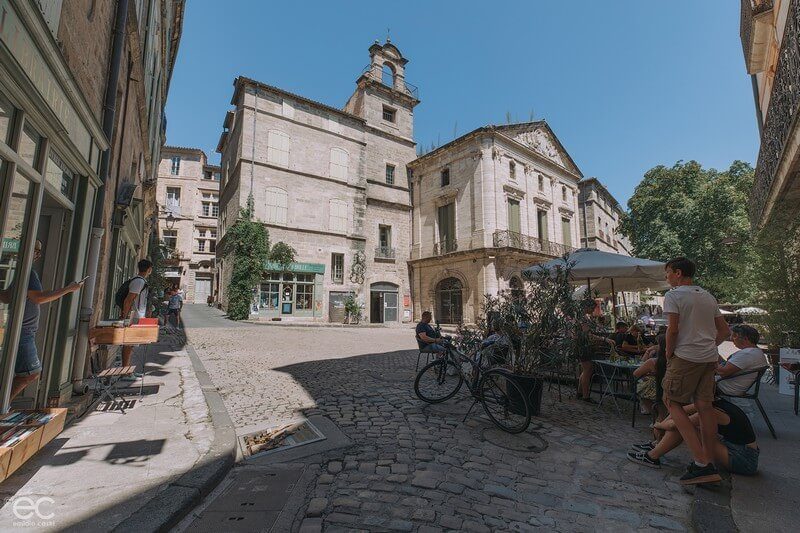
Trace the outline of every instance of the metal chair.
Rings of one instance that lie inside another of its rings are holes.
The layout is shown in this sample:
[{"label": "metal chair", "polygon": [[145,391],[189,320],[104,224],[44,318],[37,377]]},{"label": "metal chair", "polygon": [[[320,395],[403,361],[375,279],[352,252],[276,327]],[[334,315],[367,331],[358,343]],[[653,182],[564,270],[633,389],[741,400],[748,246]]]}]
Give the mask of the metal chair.
[{"label": "metal chair", "polygon": [[421,355],[426,354],[426,366],[430,362],[430,358],[432,355],[435,356],[444,352],[442,352],[428,349],[428,346],[425,347],[418,350],[418,355],[415,369],[418,373]]},{"label": "metal chair", "polygon": [[758,397],[761,381],[769,366],[766,366],[758,369],[739,373],[719,379],[717,383],[747,375],[756,375],[755,381],[750,386],[743,394],[737,395],[726,394],[717,387],[716,395],[722,397],[746,399],[754,400],[766,423],[770,432],[774,439],[777,439],[776,433],[773,426],[766,413]]}]

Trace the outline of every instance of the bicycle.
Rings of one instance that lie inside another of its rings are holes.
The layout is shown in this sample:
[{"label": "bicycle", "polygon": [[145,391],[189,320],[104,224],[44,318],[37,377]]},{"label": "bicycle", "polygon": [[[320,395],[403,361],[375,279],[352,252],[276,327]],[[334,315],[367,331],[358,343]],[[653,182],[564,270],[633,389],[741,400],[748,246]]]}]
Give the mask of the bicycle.
[{"label": "bicycle", "polygon": [[[488,417],[500,429],[512,434],[524,432],[530,424],[531,411],[526,395],[508,370],[501,368],[484,368],[480,357],[471,358],[465,355],[452,345],[452,339],[443,337],[445,352],[420,370],[415,379],[414,386],[415,394],[423,401],[430,404],[442,403],[455,396],[465,382],[474,400],[464,417],[464,421],[476,404],[480,401]],[[464,370],[465,363],[469,363],[469,372]]]}]

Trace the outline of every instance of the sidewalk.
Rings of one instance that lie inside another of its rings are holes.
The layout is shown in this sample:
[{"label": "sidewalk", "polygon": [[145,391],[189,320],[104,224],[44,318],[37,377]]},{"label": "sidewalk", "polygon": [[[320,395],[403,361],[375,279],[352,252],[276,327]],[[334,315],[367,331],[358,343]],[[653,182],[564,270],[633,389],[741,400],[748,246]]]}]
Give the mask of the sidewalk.
[{"label": "sidewalk", "polygon": [[[212,469],[230,468],[235,439],[231,435],[228,444],[220,449],[220,430],[211,422],[220,420],[214,408],[210,411],[201,382],[180,334],[167,335],[160,343],[137,349],[133,359],[141,371],[142,354],[147,356],[147,373],[144,378],[143,395],[139,396],[139,380],[130,385],[126,398],[136,403],[123,414],[119,411],[92,409],[65,429],[60,435],[0,486],[0,495],[4,504],[0,512],[0,530],[18,530],[26,526],[41,530],[104,530],[136,528],[136,524],[148,524],[142,530],[159,529],[181,512],[175,505],[184,505],[186,512],[210,487],[202,487],[221,474],[208,471],[210,456]],[[15,511],[14,501],[22,499],[24,504],[30,504],[44,498],[38,513],[25,520],[25,512]],[[158,496],[169,495],[171,509],[163,509]],[[192,478],[179,488],[175,485],[188,478]]]},{"label": "sidewalk", "polygon": [[795,416],[793,410],[793,397],[778,394],[776,386],[762,384],[760,395],[761,401],[776,431],[777,441],[771,437],[762,416],[753,402],[745,409],[755,428],[760,449],[759,472],[756,476],[732,476],[731,507],[733,518],[740,531],[760,531],[783,532],[797,531],[800,523],[800,416]]}]

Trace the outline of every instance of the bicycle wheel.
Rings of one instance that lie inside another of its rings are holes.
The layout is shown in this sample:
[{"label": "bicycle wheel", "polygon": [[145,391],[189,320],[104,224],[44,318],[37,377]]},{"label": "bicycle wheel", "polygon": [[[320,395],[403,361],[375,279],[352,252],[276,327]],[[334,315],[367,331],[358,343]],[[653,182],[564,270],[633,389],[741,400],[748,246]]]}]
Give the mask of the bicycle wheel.
[{"label": "bicycle wheel", "polygon": [[459,390],[463,383],[463,379],[456,366],[453,362],[444,358],[440,358],[428,364],[420,370],[415,379],[414,388],[416,395],[422,400],[428,403],[438,403],[443,402],[453,397]]},{"label": "bicycle wheel", "polygon": [[519,433],[525,431],[529,425],[531,417],[531,412],[526,395],[516,381],[506,372],[499,370],[490,370],[483,375],[478,388],[482,404],[486,413],[496,426],[509,433]]}]

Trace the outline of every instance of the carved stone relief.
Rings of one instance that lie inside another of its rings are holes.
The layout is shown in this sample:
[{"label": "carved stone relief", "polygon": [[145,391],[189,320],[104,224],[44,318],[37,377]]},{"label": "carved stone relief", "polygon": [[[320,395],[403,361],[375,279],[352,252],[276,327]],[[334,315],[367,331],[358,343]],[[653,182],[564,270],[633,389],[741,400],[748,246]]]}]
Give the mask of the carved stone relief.
[{"label": "carved stone relief", "polygon": [[537,152],[560,165],[563,167],[564,163],[559,151],[553,142],[544,130],[538,129],[533,131],[523,133],[518,136],[519,141],[529,146]]}]

